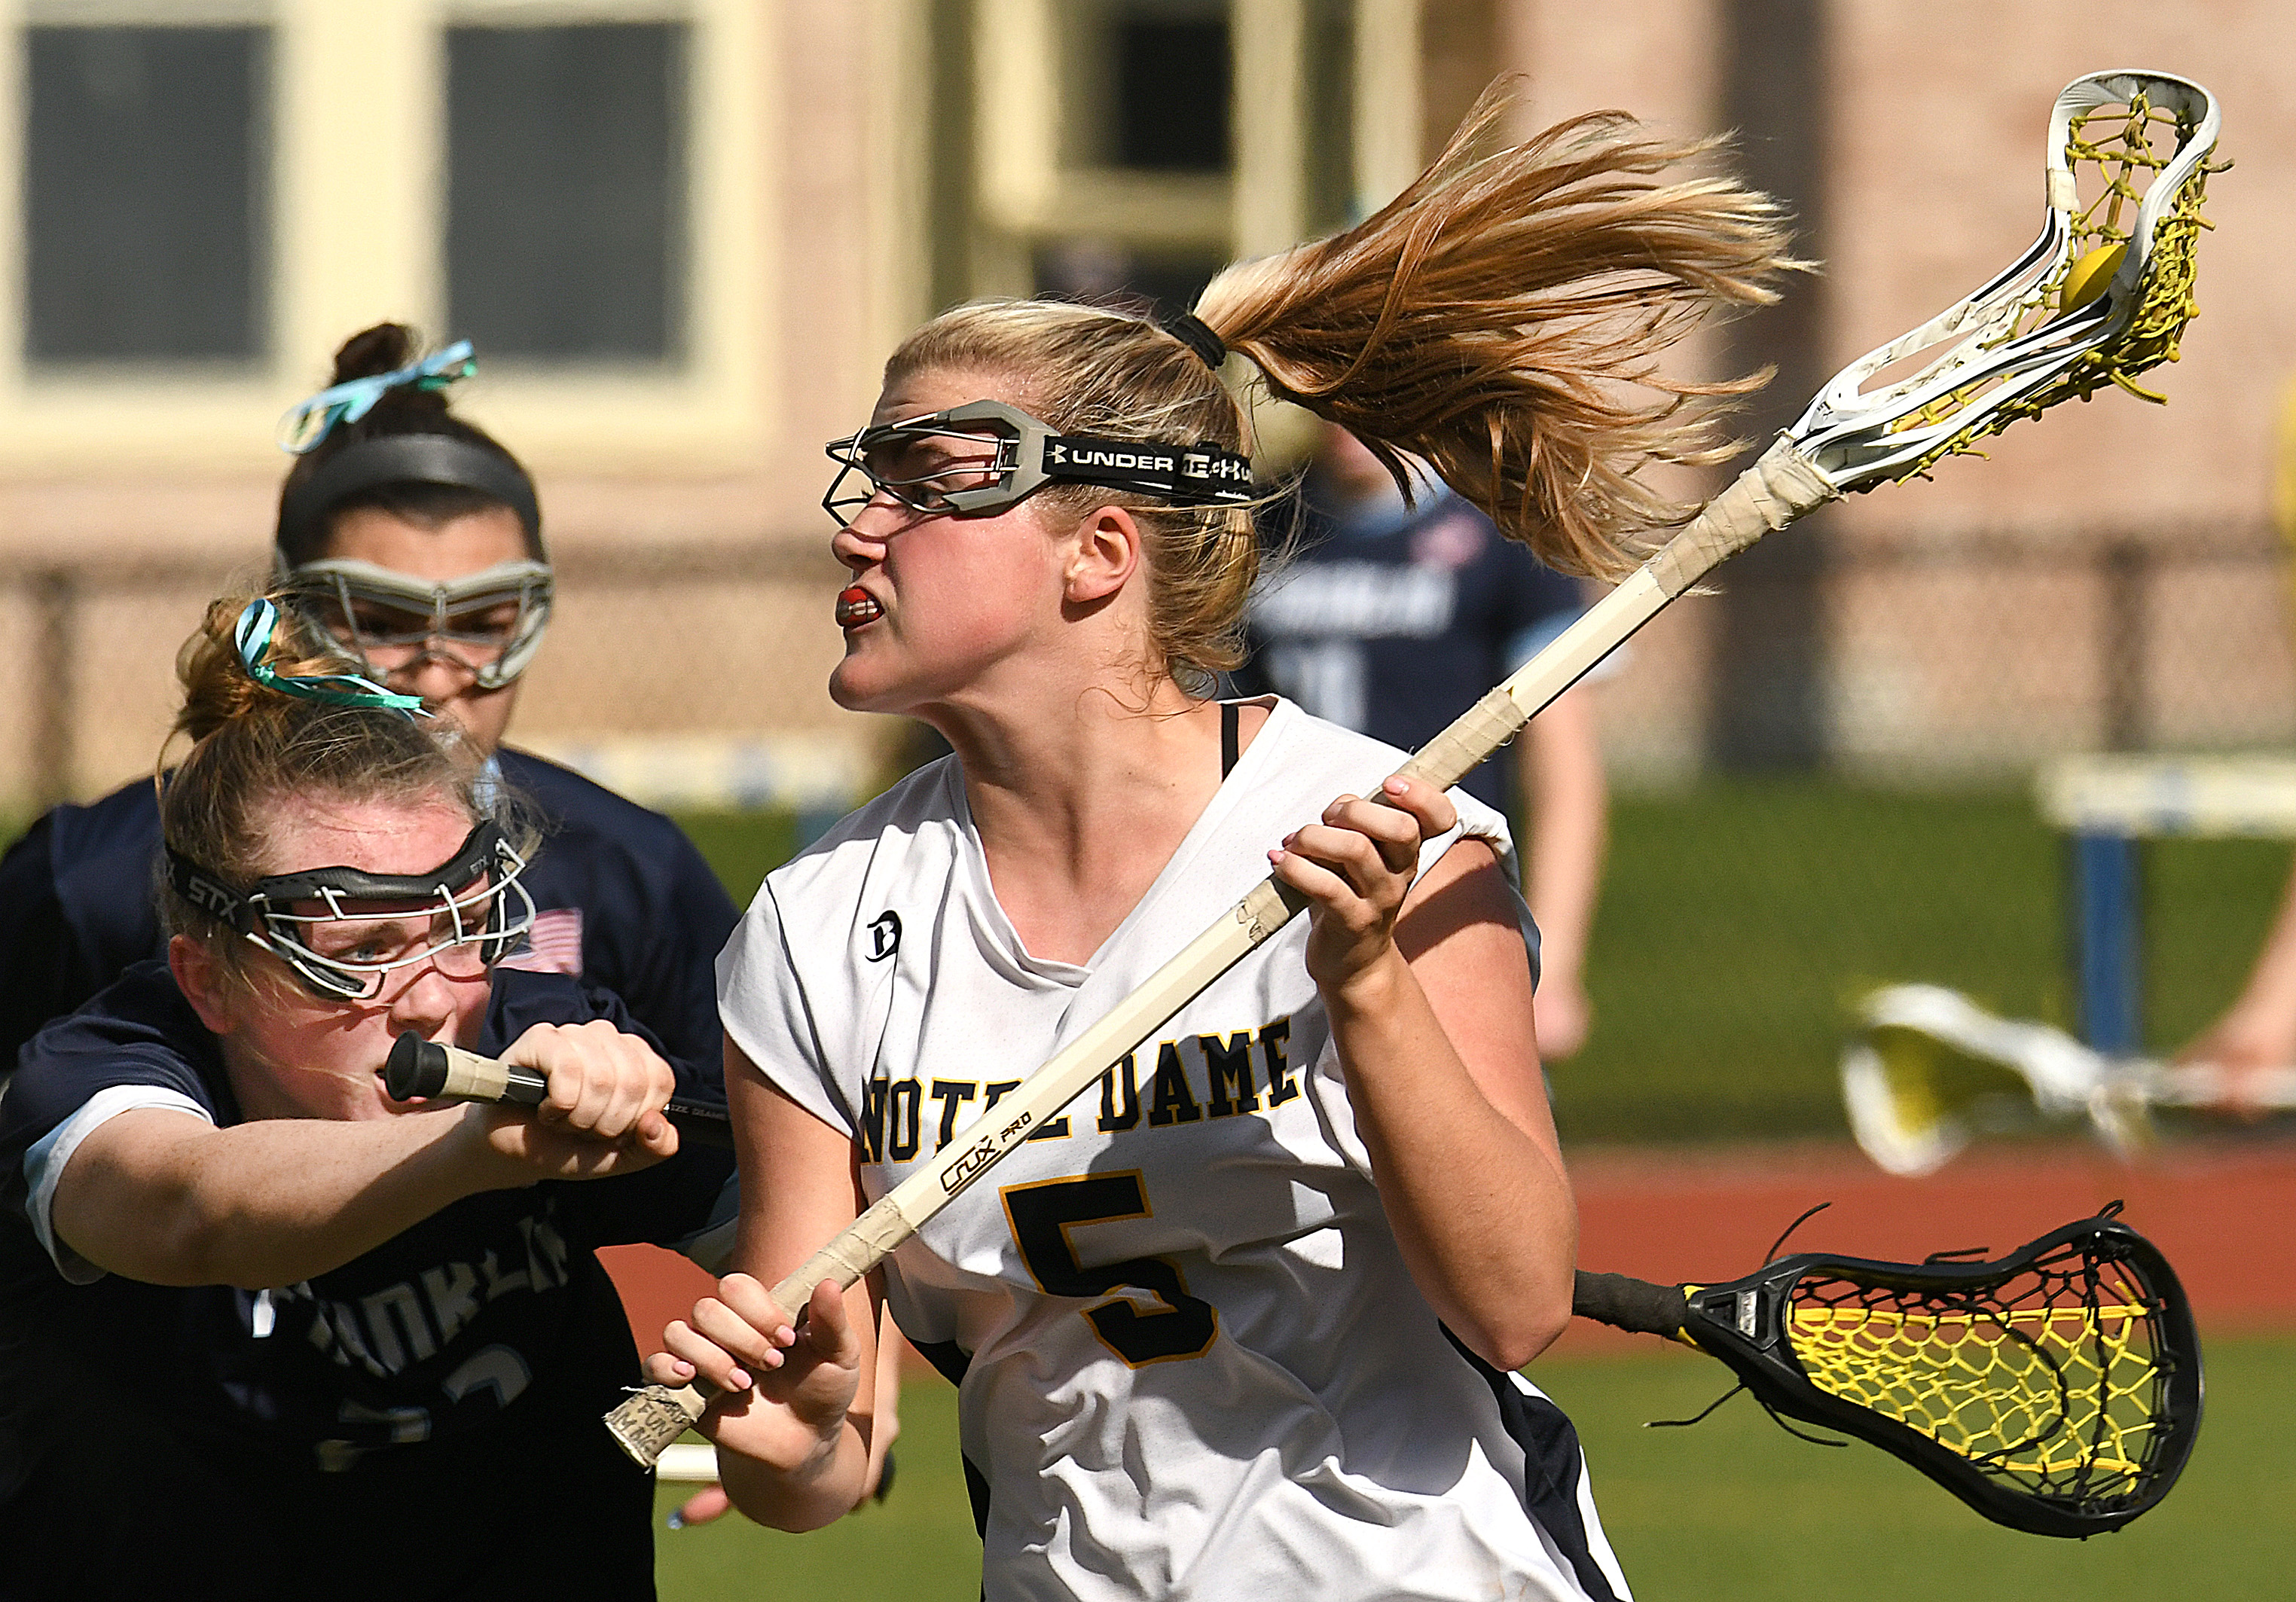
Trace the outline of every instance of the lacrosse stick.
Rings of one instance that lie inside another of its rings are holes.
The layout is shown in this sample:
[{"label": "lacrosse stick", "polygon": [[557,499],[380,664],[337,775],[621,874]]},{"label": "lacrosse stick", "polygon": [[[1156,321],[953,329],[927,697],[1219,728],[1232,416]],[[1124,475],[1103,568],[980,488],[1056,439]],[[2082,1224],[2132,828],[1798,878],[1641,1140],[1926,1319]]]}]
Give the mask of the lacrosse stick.
[{"label": "lacrosse stick", "polygon": [[[1966,299],[1836,375],[1796,423],[1689,525],[1578,621],[1408,761],[1398,772],[1447,789],[1505,744],[1532,717],[1720,562],[1841,494],[1917,475],[2013,421],[2112,382],[2134,389],[2133,376],[2176,356],[2178,335],[2195,310],[2192,290],[2202,190],[2218,120],[2209,94],[2180,78],[2116,71],[2078,79],[2058,99],[2051,120],[2045,225],[2039,240],[2012,267]],[[976,1124],[772,1290],[778,1306],[799,1311],[824,1279],[849,1287],[1224,972],[1279,931],[1306,903],[1272,877],[998,1105],[993,1128]],[[701,1386],[639,1391],[608,1416],[609,1426],[636,1460],[647,1465],[701,1415],[709,1399]],[[1919,356],[1918,368],[1886,380],[1878,376]],[[2094,174],[2095,199],[2080,200],[2082,174]]]},{"label": "lacrosse stick", "polygon": [[[1893,1173],[1912,1177],[1933,1172],[1980,1134],[2018,1132],[2085,1116],[2098,1137],[2115,1152],[2128,1157],[2149,1142],[2153,1108],[2221,1108],[2232,1100],[2233,1077],[2212,1065],[2172,1066],[2147,1060],[2107,1058],[2046,1024],[2000,1019],[1948,988],[1908,984],[1875,991],[1860,1008],[1862,1028],[1845,1049],[1841,1066],[1843,1098],[1855,1138],[1875,1164]],[[2268,1109],[2296,1108],[2296,1067],[2251,1075],[2239,1088],[2243,1103]]]},{"label": "lacrosse stick", "polygon": [[2154,1246],[2116,1219],[2118,1202],[2096,1216],[2065,1226],[1996,1262],[1956,1261],[1964,1254],[1942,1254],[1917,1265],[1801,1253],[1726,1285],[1664,1287],[1615,1274],[1578,1274],[1572,1310],[1579,1316],[1678,1341],[1717,1357],[1769,1411],[1851,1434],[1900,1457],[1995,1523],[2037,1534],[2079,1538],[2120,1527],[2159,1502],[2175,1483],[2195,1443],[2203,1406],[2201,1350],[2190,1308],[2172,1269]]}]

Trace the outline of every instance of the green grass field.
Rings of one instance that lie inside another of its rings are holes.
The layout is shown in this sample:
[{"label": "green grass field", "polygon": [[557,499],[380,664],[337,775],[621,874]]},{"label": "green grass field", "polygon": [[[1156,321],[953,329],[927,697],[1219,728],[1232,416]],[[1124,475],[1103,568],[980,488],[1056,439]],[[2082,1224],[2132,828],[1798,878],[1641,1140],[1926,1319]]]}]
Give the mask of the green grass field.
[{"label": "green grass field", "polygon": [[[1915,792],[1861,789],[1821,777],[1709,782],[1675,795],[1620,798],[1613,807],[1613,840],[1587,969],[1597,1018],[1588,1049],[1552,1073],[1558,1117],[1567,1140],[1618,1141],[1781,1137],[1843,1131],[1835,1067],[1853,1001],[1876,985],[1920,979],[1951,985],[2010,1014],[2072,1023],[2062,894],[2064,842],[2040,821],[2026,792]],[[2173,1049],[2232,999],[2268,924],[2290,862],[2284,842],[2161,841],[2148,846],[2148,1032],[2154,1050]],[[718,815],[682,818],[741,902],[796,839],[789,820]]]},{"label": "green grass field", "polygon": [[[2247,1338],[2210,1344],[2208,1417],[2185,1478],[2165,1504],[2122,1533],[2081,1543],[2023,1535],[1989,1524],[1907,1467],[1862,1443],[1834,1451],[1789,1438],[1742,1396],[1692,1431],[1643,1429],[1644,1419],[1690,1417],[1727,1388],[1726,1370],[1702,1357],[1657,1348],[1642,1356],[1556,1361],[1532,1372],[1574,1418],[1585,1443],[1607,1529],[1641,1602],[1925,1602],[1948,1595],[1962,1602],[2156,1602],[2169,1592],[2209,1602],[2265,1602],[2296,1590],[2296,1458],[2286,1446],[2296,1432],[2296,1338]],[[763,1531],[737,1518],[658,1537],[664,1602],[734,1602],[739,1598],[828,1595],[859,1602],[967,1602],[979,1594],[979,1556],[955,1458],[954,1392],[937,1381],[914,1381],[905,1393],[898,1485],[888,1502],[805,1538]],[[669,1487],[660,1497],[665,1516],[685,1492]]]}]

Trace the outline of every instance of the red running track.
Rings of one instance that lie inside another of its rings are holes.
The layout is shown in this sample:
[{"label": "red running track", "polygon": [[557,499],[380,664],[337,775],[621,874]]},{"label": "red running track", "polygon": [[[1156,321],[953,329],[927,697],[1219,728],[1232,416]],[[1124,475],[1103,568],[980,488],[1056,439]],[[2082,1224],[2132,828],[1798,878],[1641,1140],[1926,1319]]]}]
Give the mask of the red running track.
[{"label": "red running track", "polygon": [[[1982,1246],[1996,1256],[2120,1197],[2128,1222],[2161,1247],[2183,1280],[2203,1327],[2211,1331],[2296,1330],[2296,1145],[2261,1139],[2172,1145],[2132,1165],[2079,1144],[2022,1146],[1970,1153],[1924,1180],[1884,1175],[1852,1147],[1833,1143],[1677,1149],[1590,1148],[1570,1153],[1581,1222],[1580,1265],[1665,1282],[1718,1282],[1753,1271],[1772,1241],[1800,1211],[1820,1201],[1834,1204],[1800,1228],[1787,1247],[1915,1262],[1936,1251]],[[642,1352],[656,1350],[662,1326],[685,1313],[713,1281],[681,1257],[636,1246],[600,1253],[621,1288]],[[1579,1321],[1556,1349],[1560,1353],[1629,1350],[1652,1343]]]},{"label": "red running track", "polygon": [[[1581,1222],[1579,1264],[1663,1282],[1716,1282],[1754,1271],[1778,1234],[1807,1206],[1833,1203],[1798,1230],[1786,1248],[1915,1262],[1936,1251],[1983,1246],[1995,1257],[2119,1198],[2126,1201],[2125,1221],[2159,1245],[2177,1271],[2205,1328],[2222,1331],[2296,1329],[2296,1145],[2259,1140],[2179,1143],[2128,1164],[2087,1145],[2034,1145],[1969,1152],[1930,1177],[1900,1180],[1881,1172],[1852,1147],[1833,1143],[1685,1149],[1613,1148],[1570,1153]],[[1558,1351],[1619,1350],[1640,1340],[1578,1321]]]}]

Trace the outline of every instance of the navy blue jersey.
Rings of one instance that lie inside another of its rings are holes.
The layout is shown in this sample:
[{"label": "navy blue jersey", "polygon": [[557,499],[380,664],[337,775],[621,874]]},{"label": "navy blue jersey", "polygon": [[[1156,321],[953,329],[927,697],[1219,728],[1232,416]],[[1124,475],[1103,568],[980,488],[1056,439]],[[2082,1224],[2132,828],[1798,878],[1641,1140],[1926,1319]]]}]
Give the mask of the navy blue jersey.
[{"label": "navy blue jersey", "polygon": [[[1300,538],[1297,556],[1263,581],[1249,609],[1250,666],[1236,677],[1244,692],[1279,691],[1315,715],[1408,751],[1422,747],[1578,615],[1584,606],[1578,581],[1544,566],[1527,550],[1505,539],[1480,511],[1447,490],[1422,495],[1417,508],[1351,527],[1316,503],[1311,478],[1299,501],[1279,503],[1271,515],[1288,526],[1297,503]],[[1494,758],[1467,776],[1463,788],[1494,807],[1506,807],[1513,763]]]},{"label": "navy blue jersey", "polygon": [[[661,1044],[666,1056],[717,1079],[722,1045],[714,993],[714,960],[738,919],[737,911],[702,858],[675,824],[562,766],[507,748],[497,755],[502,779],[534,803],[546,834],[522,881],[539,913],[529,951],[511,960],[513,966],[570,973],[615,993]],[[149,781],[131,783],[93,805],[59,806],[39,819],[0,862],[0,969],[11,981],[0,990],[0,1074],[42,1025],[75,1009],[137,960],[164,955],[165,941],[156,908],[153,870],[161,835],[157,801]]]},{"label": "navy blue jersey", "polygon": [[[621,1456],[597,1420],[640,1376],[626,1317],[594,1248],[618,1242],[679,1240],[707,1224],[733,1167],[729,1152],[698,1147],[631,1176],[484,1193],[458,1201],[361,1257],[304,1283],[256,1293],[222,1286],[166,1287],[100,1273],[51,1233],[47,1201],[82,1124],[105,1105],[184,1107],[225,1127],[242,1121],[217,1047],[160,964],[145,962],[33,1040],[0,1101],[0,1597],[33,1596],[584,1595],[652,1596],[651,1480]],[[498,971],[479,1050],[498,1052],[532,1024],[605,1017],[630,1027],[616,999],[562,975]]]}]

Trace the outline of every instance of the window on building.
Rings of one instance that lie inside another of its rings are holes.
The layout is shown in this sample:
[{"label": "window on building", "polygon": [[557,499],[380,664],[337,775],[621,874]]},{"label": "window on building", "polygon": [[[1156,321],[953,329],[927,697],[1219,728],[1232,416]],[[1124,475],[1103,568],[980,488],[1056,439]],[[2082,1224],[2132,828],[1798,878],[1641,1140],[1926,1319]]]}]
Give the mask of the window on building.
[{"label": "window on building", "polygon": [[1047,242],[1034,251],[1033,265],[1036,293],[1093,304],[1128,307],[1152,307],[1161,315],[1177,315],[1190,309],[1211,278],[1226,265],[1224,255],[1184,250],[1136,251],[1100,240],[1072,240]]},{"label": "window on building", "polygon": [[25,357],[35,364],[255,360],[266,351],[270,181],[267,30],[251,27],[35,26],[25,30],[24,209]]},{"label": "window on building", "polygon": [[458,27],[447,30],[448,174],[447,258],[450,326],[489,354],[551,361],[661,363],[679,357],[685,337],[686,27],[671,22],[534,27]]},{"label": "window on building", "polygon": [[1227,7],[1218,0],[1119,0],[1108,15],[1114,166],[1168,172],[1222,172],[1231,165],[1231,42]]}]

